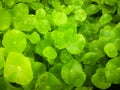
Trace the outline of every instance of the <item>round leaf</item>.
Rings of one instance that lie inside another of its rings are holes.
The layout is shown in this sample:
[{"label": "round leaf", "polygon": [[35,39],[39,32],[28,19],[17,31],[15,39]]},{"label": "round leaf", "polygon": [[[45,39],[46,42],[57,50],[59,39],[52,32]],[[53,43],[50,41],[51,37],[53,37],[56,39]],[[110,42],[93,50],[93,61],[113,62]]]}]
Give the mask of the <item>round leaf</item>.
[{"label": "round leaf", "polygon": [[59,26],[64,24],[67,23],[68,20],[67,15],[61,12],[54,11],[53,14],[53,21],[55,25]]},{"label": "round leaf", "polygon": [[69,41],[69,43],[67,47],[66,46],[67,51],[71,53],[72,54],[80,54],[83,50],[85,46],[86,42],[86,41],[82,34],[75,34]]},{"label": "round leaf", "polygon": [[26,47],[26,42],[27,44],[25,34],[23,32],[16,30],[10,30],[6,32],[3,37],[2,43],[5,48],[7,51],[8,52],[12,51],[23,52]]},{"label": "round leaf", "polygon": [[30,62],[29,63],[29,59],[22,54],[17,52],[10,52],[7,57],[7,59],[4,66],[4,76],[6,79],[7,80],[11,82],[14,82],[21,85],[25,85],[29,83],[33,78],[33,74]]},{"label": "round leaf", "polygon": [[47,57],[49,63],[53,63],[54,62],[53,59],[55,59],[57,57],[57,53],[53,47],[49,46],[47,47],[43,50],[43,54],[46,58]]},{"label": "round leaf", "polygon": [[10,25],[11,19],[9,12],[5,9],[0,9],[0,31],[7,29]]},{"label": "round leaf", "polygon": [[76,87],[79,86],[79,87],[82,86],[85,81],[86,77],[85,73],[82,71],[82,67],[77,61],[73,60],[69,61],[71,62],[65,64],[62,68],[61,73],[61,75],[64,81],[68,84],[76,86]]},{"label": "round leaf", "polygon": [[110,87],[111,85],[111,83],[107,81],[107,78],[105,74],[104,69],[100,69],[102,68],[98,69],[96,73],[92,76],[91,80],[93,84],[97,87],[101,89],[106,89]]},{"label": "round leaf", "polygon": [[62,86],[60,81],[51,73],[50,72],[46,72],[42,74],[38,79],[36,83],[36,86],[35,86],[37,90],[61,90],[61,86]]},{"label": "round leaf", "polygon": [[108,80],[109,81],[112,83],[116,84],[120,84],[120,57],[115,57],[117,58],[114,58],[108,61],[105,68],[105,72]]},{"label": "round leaf", "polygon": [[39,33],[44,34],[45,34],[49,31],[51,30],[51,26],[48,20],[46,19],[42,19],[40,20],[36,20],[36,25],[35,26]]},{"label": "round leaf", "polygon": [[112,57],[116,57],[118,54],[116,46],[112,43],[107,43],[104,48],[104,50],[107,55],[108,56],[112,58]]}]

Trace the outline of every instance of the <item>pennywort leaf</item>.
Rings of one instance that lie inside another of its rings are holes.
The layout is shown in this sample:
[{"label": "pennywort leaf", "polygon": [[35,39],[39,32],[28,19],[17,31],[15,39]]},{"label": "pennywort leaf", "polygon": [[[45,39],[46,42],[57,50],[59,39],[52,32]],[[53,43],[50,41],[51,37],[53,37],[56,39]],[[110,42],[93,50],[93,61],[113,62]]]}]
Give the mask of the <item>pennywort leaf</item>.
[{"label": "pennywort leaf", "polygon": [[1,10],[0,8],[0,31],[2,31],[6,29],[10,26],[11,20],[10,14],[6,9],[2,8]]},{"label": "pennywort leaf", "polygon": [[66,23],[67,23],[68,19],[66,14],[62,12],[54,11],[52,14],[53,23],[58,26],[62,25]]},{"label": "pennywort leaf", "polygon": [[83,35],[81,34],[75,34],[70,40],[68,46],[66,47],[67,51],[71,53],[72,54],[80,54],[83,50],[85,46],[86,42],[86,41]]},{"label": "pennywort leaf", "polygon": [[4,76],[8,81],[17,83],[18,84],[25,85],[29,83],[33,78],[33,73],[30,62],[29,63],[29,58],[25,57],[23,54],[16,52],[10,52],[7,57],[7,59],[4,66]]},{"label": "pennywort leaf", "polygon": [[116,57],[118,54],[116,46],[112,43],[107,43],[104,48],[105,53],[110,57],[113,58],[111,57]]},{"label": "pennywort leaf", "polygon": [[64,81],[68,84],[73,85],[77,87],[78,87],[82,86],[86,79],[86,75],[85,74],[82,70],[82,68],[81,64],[80,64],[75,60],[71,60],[63,66],[61,71],[61,75]]},{"label": "pennywort leaf", "polygon": [[26,47],[27,42],[26,41],[26,37],[24,33],[18,30],[13,29],[15,30],[10,30],[6,32],[3,38],[2,43],[5,48],[7,51],[8,52],[12,51],[23,52]]},{"label": "pennywort leaf", "polygon": [[41,75],[39,77],[36,83],[35,88],[38,90],[61,90],[62,85],[60,81],[51,73],[50,72],[46,72]]}]

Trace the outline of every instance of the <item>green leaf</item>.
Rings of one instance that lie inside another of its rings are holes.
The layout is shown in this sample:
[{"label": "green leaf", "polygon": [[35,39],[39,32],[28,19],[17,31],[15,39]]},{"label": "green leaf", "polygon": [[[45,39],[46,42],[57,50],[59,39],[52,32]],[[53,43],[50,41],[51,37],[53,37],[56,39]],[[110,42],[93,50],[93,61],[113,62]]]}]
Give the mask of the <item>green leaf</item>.
[{"label": "green leaf", "polygon": [[72,59],[73,59],[72,55],[66,50],[62,50],[60,54],[60,59],[62,63],[67,63]]},{"label": "green leaf", "polygon": [[103,47],[101,42],[97,40],[92,40],[94,41],[90,42],[88,48],[89,46],[89,51],[92,52],[96,52],[94,53],[98,54],[99,57],[104,57],[105,53],[104,52]]},{"label": "green leaf", "polygon": [[117,8],[117,5],[113,6],[115,7],[104,4],[101,4],[103,5],[100,5],[100,7],[102,11],[103,14],[109,14],[107,13],[111,14],[115,13]]},{"label": "green leaf", "polygon": [[32,31],[35,27],[34,28],[35,24],[35,19],[34,15],[28,15],[24,16],[17,16],[14,20],[14,27],[19,30],[28,32]]},{"label": "green leaf", "polygon": [[4,66],[5,60],[5,48],[2,48],[1,46],[0,51],[0,68],[1,70]]},{"label": "green leaf", "polygon": [[114,58],[108,61],[105,67],[105,71],[108,81],[114,84],[120,84],[120,57],[115,57],[117,58]]},{"label": "green leaf", "polygon": [[87,17],[87,15],[84,9],[79,9],[75,11],[75,19],[79,21],[84,21]]},{"label": "green leaf", "polygon": [[90,89],[90,87],[86,87],[82,86],[83,87],[79,87],[74,90],[93,90],[92,86]]},{"label": "green leaf", "polygon": [[108,23],[112,20],[112,16],[109,14],[104,14],[100,17],[99,22],[102,24],[100,25],[104,25]]},{"label": "green leaf", "polygon": [[86,52],[82,59],[83,63],[84,64],[91,65],[95,65],[98,60],[100,59],[98,55],[94,52],[88,52],[87,54]]},{"label": "green leaf", "polygon": [[113,30],[114,30],[115,37],[120,38],[120,23],[118,23]]},{"label": "green leaf", "polygon": [[90,4],[86,9],[86,13],[89,15],[94,15],[95,14],[100,10],[98,5],[92,4]]},{"label": "green leaf", "polygon": [[83,35],[81,34],[76,34],[72,37],[70,38],[72,39],[70,39],[68,44],[66,48],[68,52],[70,52],[72,54],[80,54],[83,50],[86,44],[86,41]]},{"label": "green leaf", "polygon": [[2,8],[1,10],[0,8],[0,31],[2,31],[6,29],[10,26],[11,20],[10,14],[9,13],[6,9]]},{"label": "green leaf", "polygon": [[68,21],[67,15],[65,13],[56,11],[53,11],[52,15],[53,23],[58,26],[66,24]]},{"label": "green leaf", "polygon": [[0,1],[0,9],[2,9],[3,8],[2,3],[2,1]]},{"label": "green leaf", "polygon": [[20,2],[27,3],[31,3],[37,0],[17,0]]},{"label": "green leaf", "polygon": [[40,20],[36,20],[36,22],[35,26],[38,32],[42,34],[46,34],[47,32],[51,30],[51,26],[48,20],[46,19],[42,19]]},{"label": "green leaf", "polygon": [[46,70],[46,68],[44,64],[39,62],[34,62],[32,65],[34,77],[38,77],[38,76],[43,74]]},{"label": "green leaf", "polygon": [[104,0],[105,4],[112,6],[113,6],[119,1],[117,0]]},{"label": "green leaf", "polygon": [[100,30],[100,33],[99,38],[103,36],[106,37],[113,37],[114,35],[114,30],[112,30],[112,27],[108,25],[105,26],[105,27]]},{"label": "green leaf", "polygon": [[72,13],[73,9],[74,11],[74,6],[72,5],[67,5],[69,6],[62,5],[64,6],[60,6],[62,7],[62,11],[67,15],[70,15],[68,14]]},{"label": "green leaf", "polygon": [[101,89],[106,89],[110,87],[111,86],[111,82],[107,81],[107,78],[103,68],[99,68],[99,70],[98,68],[95,74],[93,74],[93,76],[91,78],[92,83],[97,87]]},{"label": "green leaf", "polygon": [[30,62],[29,63],[29,59],[22,54],[17,52],[10,52],[7,57],[4,67],[4,75],[5,79],[11,82],[14,82],[21,85],[25,85],[29,83],[33,78],[33,74]]},{"label": "green leaf", "polygon": [[14,5],[15,4],[17,0],[2,0],[4,3],[10,7]]},{"label": "green leaf", "polygon": [[44,35],[44,40],[50,44],[52,47],[54,44],[54,42],[51,36],[51,33],[53,32],[49,32]]},{"label": "green leaf", "polygon": [[62,85],[60,81],[51,73],[50,72],[46,72],[41,75],[39,77],[36,83],[35,88],[38,90],[61,90]]},{"label": "green leaf", "polygon": [[0,90],[7,90],[7,86],[8,88],[7,83],[7,82],[4,77],[0,77]]},{"label": "green leaf", "polygon": [[61,76],[66,83],[74,86],[78,87],[82,86],[86,79],[86,75],[85,74],[82,70],[82,68],[81,64],[80,64],[75,60],[71,59],[73,60],[69,60],[71,61],[67,63],[62,67],[61,74]]},{"label": "green leaf", "polygon": [[62,63],[58,63],[56,64],[52,67],[50,68],[49,72],[53,73],[60,81],[64,81],[63,80],[61,76],[61,71],[63,64]]},{"label": "green leaf", "polygon": [[31,8],[34,10],[38,10],[39,8],[43,8],[44,7],[42,3],[36,2],[32,2],[31,4]]},{"label": "green leaf", "polygon": [[117,14],[120,15],[120,1],[118,1],[117,5],[118,3]]},{"label": "green leaf", "polygon": [[70,5],[74,4],[72,5],[77,4],[81,6],[82,6],[84,0],[64,0],[65,4]]},{"label": "green leaf", "polygon": [[54,60],[57,56],[57,53],[53,47],[49,46],[48,46],[42,50],[44,51],[42,52],[45,57],[47,57],[48,62],[52,64],[53,62],[54,64],[53,58]]},{"label": "green leaf", "polygon": [[20,31],[13,29],[15,30],[10,30],[5,33],[3,37],[2,43],[5,48],[7,52],[14,51],[21,52],[22,53],[26,47],[27,42],[26,41],[26,37],[24,33]]},{"label": "green leaf", "polygon": [[46,11],[42,8],[40,8],[36,10],[35,16],[37,20],[39,20],[43,18],[45,18],[46,14]]},{"label": "green leaf", "polygon": [[42,40],[35,46],[35,52],[41,56],[43,56],[43,51],[46,47],[50,46],[50,43],[48,41]]},{"label": "green leaf", "polygon": [[13,17],[20,16],[24,17],[24,16],[28,14],[29,12],[28,6],[24,3],[19,3],[15,5],[12,9],[12,13]]},{"label": "green leaf", "polygon": [[104,50],[107,55],[107,56],[112,58],[117,56],[118,54],[116,46],[112,43],[108,43],[104,46]]},{"label": "green leaf", "polygon": [[32,34],[28,35],[28,39],[30,40],[32,44],[38,44],[39,43],[41,39],[39,34],[38,33],[34,31]]},{"label": "green leaf", "polygon": [[59,49],[67,48],[66,47],[67,45],[69,40],[72,36],[74,32],[74,28],[73,30],[70,26],[70,28],[62,27],[60,28],[58,29],[60,30],[56,30],[52,31],[51,36],[54,41],[55,46]]}]

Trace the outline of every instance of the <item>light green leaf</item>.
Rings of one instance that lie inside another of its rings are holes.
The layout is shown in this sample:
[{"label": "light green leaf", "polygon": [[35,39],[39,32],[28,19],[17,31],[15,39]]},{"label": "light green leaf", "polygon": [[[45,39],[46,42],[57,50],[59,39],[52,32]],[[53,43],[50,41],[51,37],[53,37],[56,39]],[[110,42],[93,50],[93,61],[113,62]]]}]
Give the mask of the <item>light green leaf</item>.
[{"label": "light green leaf", "polygon": [[72,39],[70,39],[68,44],[66,48],[68,52],[70,52],[72,54],[80,54],[83,50],[85,46],[86,42],[86,41],[83,35],[81,34],[76,34],[72,37],[70,38]]},{"label": "light green leaf", "polygon": [[29,12],[28,6],[24,3],[19,3],[15,5],[12,9],[12,14],[14,17],[19,16],[23,16],[23,18],[26,14],[27,16]]},{"label": "light green leaf", "polygon": [[68,22],[68,19],[66,14],[61,12],[55,11],[52,13],[53,23],[58,26],[63,25]]},{"label": "light green leaf", "polygon": [[1,46],[0,51],[0,68],[1,70],[4,66],[5,60],[5,48],[2,48]]},{"label": "light green leaf", "polygon": [[61,90],[62,85],[60,81],[51,73],[50,72],[46,72],[41,75],[39,77],[36,83],[35,88],[38,90]]},{"label": "light green leaf", "polygon": [[54,60],[57,56],[57,53],[53,47],[49,46],[48,46],[42,50],[44,51],[42,52],[45,57],[47,57],[49,63],[52,63],[50,64],[54,63],[53,58]]},{"label": "light green leaf", "polygon": [[32,31],[35,27],[35,19],[34,15],[28,15],[24,16],[17,16],[14,20],[14,27],[19,30],[28,32]]},{"label": "light green leaf", "polygon": [[107,55],[107,56],[112,58],[117,56],[118,54],[116,46],[112,43],[108,43],[104,46],[104,50]]},{"label": "light green leaf", "polygon": [[78,87],[82,86],[86,79],[86,75],[85,74],[82,70],[82,68],[81,64],[80,64],[75,60],[71,60],[71,61],[65,64],[62,68],[61,72],[61,76],[66,83],[74,86]]},{"label": "light green leaf", "polygon": [[9,13],[6,9],[2,8],[1,10],[0,8],[0,31],[2,31],[6,29],[10,26],[11,20],[10,14]]},{"label": "light green leaf", "polygon": [[39,43],[41,39],[39,34],[36,32],[31,33],[33,34],[28,35],[28,39],[32,42],[30,43],[37,44]]},{"label": "light green leaf", "polygon": [[75,11],[75,19],[79,21],[84,21],[87,17],[87,15],[84,9],[79,9]]},{"label": "light green leaf", "polygon": [[4,75],[5,79],[11,82],[14,82],[21,85],[25,85],[29,83],[33,78],[33,74],[30,62],[29,63],[29,59],[22,54],[17,52],[10,52],[7,57],[4,67]]},{"label": "light green leaf", "polygon": [[107,78],[105,74],[104,69],[100,68],[101,69],[97,69],[96,73],[94,74],[93,75],[91,78],[92,83],[97,87],[101,89],[106,89],[110,87],[111,86],[111,82],[107,81]]},{"label": "light green leaf", "polygon": [[36,20],[36,22],[35,26],[38,32],[42,34],[46,34],[47,32],[51,30],[51,26],[48,20],[47,19],[43,19],[39,20],[40,19]]},{"label": "light green leaf", "polygon": [[117,58],[114,58],[108,61],[105,67],[105,73],[107,77],[108,81],[114,84],[120,84],[120,57],[115,57]]},{"label": "light green leaf", "polygon": [[26,47],[27,42],[26,41],[26,37],[24,33],[18,30],[17,30],[13,29],[15,30],[10,30],[5,33],[3,37],[2,43],[6,50],[8,52],[12,51],[23,52]]}]

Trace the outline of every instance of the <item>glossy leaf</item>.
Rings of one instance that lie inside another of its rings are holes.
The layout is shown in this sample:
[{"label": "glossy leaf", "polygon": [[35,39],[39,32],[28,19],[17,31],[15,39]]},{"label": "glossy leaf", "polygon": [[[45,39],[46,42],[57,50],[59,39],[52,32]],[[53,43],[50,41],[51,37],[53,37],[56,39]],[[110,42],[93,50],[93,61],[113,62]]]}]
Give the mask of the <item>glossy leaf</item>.
[{"label": "glossy leaf", "polygon": [[43,8],[39,8],[38,10],[37,8],[35,15],[36,19],[41,20],[39,19],[45,18],[46,14],[46,12]]},{"label": "glossy leaf", "polygon": [[36,83],[35,88],[38,90],[61,90],[62,85],[60,81],[51,73],[50,72],[46,72],[41,75],[39,77]]},{"label": "glossy leaf", "polygon": [[62,68],[61,72],[61,76],[66,83],[77,87],[80,86],[78,87],[82,86],[86,79],[86,75],[85,74],[82,70],[82,68],[81,64],[80,64],[75,60],[70,60],[70,62],[66,63]]},{"label": "glossy leaf", "polygon": [[30,43],[37,44],[39,43],[41,39],[39,34],[36,32],[31,33],[33,34],[28,35],[28,39],[32,42]]},{"label": "glossy leaf", "polygon": [[113,58],[111,57],[116,57],[118,54],[116,46],[112,43],[107,43],[104,48],[105,53],[110,57]]},{"label": "glossy leaf", "polygon": [[87,15],[84,9],[79,9],[75,11],[75,19],[79,21],[84,21],[87,17]]},{"label": "glossy leaf", "polygon": [[33,73],[30,62],[29,63],[29,59],[22,54],[17,52],[10,52],[7,57],[7,59],[4,66],[4,75],[5,79],[11,82],[14,82],[21,85],[25,85],[29,83],[33,78]]},{"label": "glossy leaf", "polygon": [[101,68],[97,70],[95,74],[94,73],[91,79],[92,83],[97,87],[101,89],[106,89],[110,87],[111,86],[111,82],[107,81],[107,78],[105,73],[103,68],[102,70]]},{"label": "glossy leaf", "polygon": [[0,31],[2,31],[6,29],[10,26],[11,20],[10,14],[6,9],[2,8],[1,10],[0,8]]},{"label": "glossy leaf", "polygon": [[5,48],[2,48],[1,46],[0,51],[0,68],[1,70],[4,66],[5,60]]},{"label": "glossy leaf", "polygon": [[83,50],[85,46],[86,42],[86,41],[83,35],[81,34],[76,34],[72,37],[71,38],[69,41],[69,43],[66,48],[68,52],[70,52],[72,54],[80,54]]},{"label": "glossy leaf", "polygon": [[66,23],[67,23],[68,20],[67,15],[61,12],[54,11],[52,14],[54,24],[58,26],[62,25]]},{"label": "glossy leaf", "polygon": [[108,81],[115,84],[120,84],[120,57],[115,57],[117,58],[114,58],[108,61],[105,68],[105,71]]},{"label": "glossy leaf", "polygon": [[19,3],[15,5],[12,9],[12,14],[14,17],[19,16],[23,16],[23,17],[29,13],[29,11],[28,6],[24,3]]},{"label": "glossy leaf", "polygon": [[44,48],[42,53],[43,53],[44,56],[47,57],[49,63],[54,63],[53,58],[54,60],[57,56],[57,53],[53,47],[49,46],[45,48]]},{"label": "glossy leaf", "polygon": [[72,59],[73,59],[72,55],[66,50],[62,50],[60,54],[60,59],[62,63],[67,63]]},{"label": "glossy leaf", "polygon": [[47,32],[51,30],[51,26],[48,20],[46,19],[42,19],[40,20],[36,20],[36,22],[35,26],[38,32],[42,34],[46,34]]},{"label": "glossy leaf", "polygon": [[100,25],[104,25],[108,23],[112,20],[112,16],[109,14],[104,14],[100,17],[99,22],[102,24]]},{"label": "glossy leaf", "polygon": [[14,27],[19,30],[24,31],[25,31],[29,32],[33,30],[35,25],[35,20],[34,15],[30,15],[26,16],[17,16],[14,20]]},{"label": "glossy leaf", "polygon": [[15,4],[17,0],[1,0],[10,7],[14,5]]},{"label": "glossy leaf", "polygon": [[73,29],[70,28],[70,29],[63,28],[65,29],[61,28],[63,29],[55,30],[51,33],[51,36],[54,41],[55,46],[59,49],[67,48],[66,47],[67,45],[74,32]]},{"label": "glossy leaf", "polygon": [[11,30],[7,31],[3,37],[2,43],[5,48],[7,51],[8,52],[12,51],[23,52],[26,47],[27,42],[26,41],[26,37],[24,33],[20,31],[16,30]]}]

